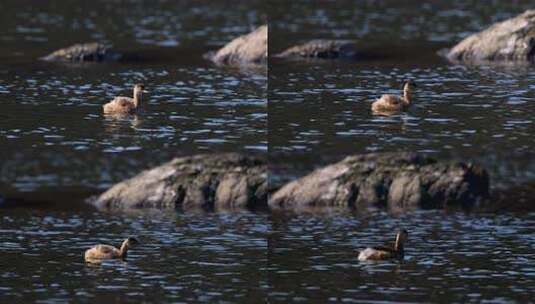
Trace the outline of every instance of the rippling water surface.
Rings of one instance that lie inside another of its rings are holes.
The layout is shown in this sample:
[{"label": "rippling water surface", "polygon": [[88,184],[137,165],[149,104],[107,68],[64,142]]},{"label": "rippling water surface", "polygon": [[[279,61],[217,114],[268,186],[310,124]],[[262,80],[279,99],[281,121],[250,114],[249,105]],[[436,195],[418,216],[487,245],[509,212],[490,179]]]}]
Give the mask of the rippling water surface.
[{"label": "rippling water surface", "polygon": [[[529,1],[455,1],[428,2],[412,1],[342,1],[309,3],[297,2],[274,6],[270,16],[270,51],[273,55],[292,45],[319,38],[356,40],[357,47],[378,57],[367,61],[338,61],[318,60],[288,61],[272,59],[269,72],[269,149],[272,181],[276,182],[307,173],[313,168],[336,161],[349,154],[376,152],[416,151],[440,158],[480,162],[490,171],[493,187],[508,187],[535,180],[535,168],[533,164],[535,92],[535,68],[527,65],[469,66],[451,64],[436,55],[437,51],[451,46],[468,35],[533,7]],[[418,212],[400,217],[379,213],[353,215],[349,214],[326,214],[322,216],[273,216],[273,231],[268,237],[269,280],[273,285],[268,292],[271,303],[303,302],[383,303],[390,302],[490,303],[531,302],[534,293],[535,269],[533,215],[477,215],[435,212]],[[409,230],[406,259],[403,263],[359,263],[356,258],[358,250],[392,241],[399,226]],[[413,79],[418,85],[413,106],[408,112],[388,117],[371,115],[370,107],[372,102],[384,93],[400,94],[403,81]]]},{"label": "rippling water surface", "polygon": [[[269,280],[273,285],[269,292],[270,303],[304,302],[361,303],[393,302],[502,303],[512,302],[526,303],[531,301],[535,288],[533,284],[535,277],[535,248],[534,213],[520,217],[506,216],[475,216],[460,214],[447,215],[436,212],[421,212],[397,218],[384,214],[371,214],[359,217],[347,215],[277,217],[273,222],[273,230],[268,239]],[[408,228],[409,235],[404,262],[361,262],[357,260],[358,251],[370,246],[382,245],[393,240],[397,227]]]},{"label": "rippling water surface", "polygon": [[[113,302],[204,302],[208,303],[221,302],[247,303],[264,301],[267,286],[266,266],[267,262],[265,233],[270,228],[266,215],[246,213],[220,214],[171,214],[117,215],[86,212],[42,212],[19,210],[3,212],[0,219],[0,301],[66,303],[75,299],[80,302],[98,301]],[[127,262],[118,261],[108,262],[101,265],[84,264],[82,255],[85,250],[96,244],[101,243],[119,246],[123,239],[131,235],[137,236],[141,243],[129,251]]]},{"label": "rippling water surface", "polygon": [[[49,204],[3,208],[0,217],[0,302],[67,302],[221,302],[229,303],[346,302],[364,303],[393,302],[497,303],[533,301],[535,275],[535,214],[504,215],[422,212],[395,217],[385,213],[295,215],[240,212],[185,214],[170,212],[102,213],[76,203],[74,199],[94,192],[175,156],[206,152],[239,151],[250,153],[268,153],[273,170],[289,167],[295,176],[349,154],[382,151],[418,151],[439,157],[478,161],[490,170],[494,186],[509,186],[534,179],[533,148],[535,73],[532,66],[500,66],[486,67],[451,65],[437,56],[435,52],[496,21],[510,17],[532,6],[531,1],[448,1],[425,3],[418,1],[274,1],[268,5],[263,1],[99,1],[73,3],[61,0],[24,2],[8,0],[0,4],[4,16],[0,21],[0,192],[8,188],[27,192],[38,198],[50,188],[54,194]],[[305,62],[270,61],[270,72],[217,67],[203,60],[200,55],[267,21],[270,25],[270,53],[276,53],[293,44],[316,38],[356,39],[360,46],[384,57],[364,62],[310,60]],[[134,63],[65,65],[38,62],[36,58],[73,43],[94,40],[111,43],[116,49],[141,54],[146,60]],[[405,262],[358,263],[356,250],[390,241],[399,226],[410,230]],[[369,110],[371,102],[383,93],[397,93],[408,77],[418,82],[415,105],[406,113],[389,117],[373,116]],[[143,243],[130,251],[128,262],[107,262],[97,267],[84,264],[82,252],[96,243],[118,244],[128,235],[136,235]],[[118,94],[129,95],[133,84],[142,81],[149,91],[145,112],[127,117],[103,116],[100,106]]]},{"label": "rippling water surface", "polygon": [[[440,58],[435,52],[445,47],[451,46],[472,32],[478,31],[496,21],[513,16],[530,7],[529,3],[516,0],[514,5],[496,1],[484,6],[457,1],[439,4],[422,4],[417,1],[370,1],[348,8],[348,2],[341,1],[331,6],[308,6],[308,14],[291,19],[291,12],[303,7],[296,3],[292,9],[278,10],[271,19],[270,46],[272,52],[279,52],[288,46],[314,38],[353,39],[361,49],[384,56],[385,58],[358,62],[343,61],[309,60],[304,62],[272,61],[269,76],[269,123],[270,151],[273,162],[299,164],[308,169],[318,165],[318,158],[326,163],[340,158],[348,154],[393,151],[416,151],[440,157],[475,160],[488,167],[497,182],[508,184],[533,179],[535,168],[530,160],[535,143],[531,131],[535,123],[531,114],[535,109],[535,69],[531,66],[471,66],[453,65]],[[372,115],[370,108],[372,102],[383,94],[400,94],[403,82],[411,78],[418,84],[413,107],[406,113],[388,117]]]},{"label": "rippling water surface", "polygon": [[[248,213],[216,214],[166,214],[158,213],[135,215],[94,213],[88,210],[63,212],[59,211],[45,212],[16,209],[4,212],[0,218],[0,299],[54,302],[64,302],[73,297],[84,302],[96,299],[110,301],[129,300],[208,302],[262,302],[267,298],[270,303],[301,302],[346,302],[363,303],[377,301],[476,303],[487,301],[498,303],[513,301],[527,303],[534,292],[535,269],[532,264],[535,259],[535,215],[511,216],[448,214],[437,212],[422,212],[395,218],[383,213],[373,213],[357,216],[350,214],[312,215],[269,215]],[[381,245],[391,240],[397,227],[407,227],[409,234],[405,262],[357,262],[357,252],[367,246]],[[82,252],[96,243],[119,244],[127,235],[136,235],[143,243],[131,249],[127,262],[113,261],[98,266],[84,264]]]},{"label": "rippling water surface", "polygon": [[[34,5],[21,8],[14,0],[0,4],[5,14],[0,32],[0,76],[0,144],[1,148],[0,180],[20,191],[33,191],[40,188],[80,187],[101,189],[147,168],[168,160],[175,156],[207,152],[244,151],[250,153],[264,153],[267,149],[266,71],[219,68],[204,60],[202,54],[221,45],[262,23],[264,17],[255,2],[236,4],[233,10],[223,10],[224,2],[199,1],[194,3],[158,1],[144,2],[131,0],[123,9],[116,3],[100,1],[73,6],[64,1],[35,1]],[[61,64],[38,62],[38,58],[57,48],[65,47],[73,43],[94,40],[108,42],[120,51],[137,53],[146,60],[129,64]],[[103,116],[101,106],[117,95],[131,96],[133,84],[142,82],[149,91],[144,113],[125,117]]]}]

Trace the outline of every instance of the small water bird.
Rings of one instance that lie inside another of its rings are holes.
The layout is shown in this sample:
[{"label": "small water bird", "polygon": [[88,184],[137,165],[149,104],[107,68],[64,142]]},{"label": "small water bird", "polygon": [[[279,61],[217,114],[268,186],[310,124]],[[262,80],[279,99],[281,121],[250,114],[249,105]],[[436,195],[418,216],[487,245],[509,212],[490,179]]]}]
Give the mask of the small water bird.
[{"label": "small water bird", "polygon": [[369,247],[359,253],[358,260],[361,261],[376,260],[399,259],[403,259],[404,255],[404,244],[408,237],[408,232],[404,229],[398,231],[395,242],[393,247]]},{"label": "small water bird", "polygon": [[134,113],[138,111],[141,107],[143,100],[143,93],[148,93],[144,88],[144,84],[135,84],[133,91],[133,98],[122,96],[117,96],[111,101],[103,105],[103,110],[105,114],[125,114]]},{"label": "small water bird", "polygon": [[124,240],[120,248],[117,248],[113,246],[100,244],[93,247],[85,251],[84,257],[86,262],[95,263],[100,262],[104,260],[115,259],[125,259],[127,255],[127,252],[130,247],[139,243],[137,239],[133,237],[129,237]]},{"label": "small water bird", "polygon": [[384,94],[380,98],[373,102],[371,107],[373,112],[379,114],[391,114],[407,110],[411,104],[412,100],[412,95],[413,91],[416,87],[416,84],[410,80],[406,81],[403,87],[403,96],[399,96],[388,94]]}]

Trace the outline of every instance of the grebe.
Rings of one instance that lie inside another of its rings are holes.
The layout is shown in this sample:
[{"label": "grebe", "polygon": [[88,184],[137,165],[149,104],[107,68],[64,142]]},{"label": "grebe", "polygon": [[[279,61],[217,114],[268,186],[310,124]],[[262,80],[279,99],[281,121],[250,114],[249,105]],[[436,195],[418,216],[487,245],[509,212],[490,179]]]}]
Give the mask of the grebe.
[{"label": "grebe", "polygon": [[111,101],[103,106],[103,110],[105,114],[125,114],[137,112],[140,107],[143,100],[143,93],[148,93],[144,89],[144,84],[135,84],[133,91],[133,98],[121,96],[116,97]]},{"label": "grebe", "polygon": [[136,238],[130,237],[125,239],[119,249],[113,246],[100,244],[93,247],[85,251],[84,257],[86,262],[94,263],[95,262],[101,262],[102,260],[117,259],[124,259],[126,258],[129,247],[138,244],[139,242]]},{"label": "grebe", "polygon": [[371,108],[374,113],[383,114],[389,114],[403,111],[407,109],[410,105],[412,101],[412,94],[413,90],[416,86],[415,83],[409,80],[404,84],[403,91],[403,96],[399,96],[387,94],[383,95],[372,104]]},{"label": "grebe", "polygon": [[404,229],[397,233],[395,242],[393,247],[369,247],[359,253],[358,260],[362,261],[373,260],[400,259],[403,259],[404,255],[404,243],[408,237],[408,232]]}]

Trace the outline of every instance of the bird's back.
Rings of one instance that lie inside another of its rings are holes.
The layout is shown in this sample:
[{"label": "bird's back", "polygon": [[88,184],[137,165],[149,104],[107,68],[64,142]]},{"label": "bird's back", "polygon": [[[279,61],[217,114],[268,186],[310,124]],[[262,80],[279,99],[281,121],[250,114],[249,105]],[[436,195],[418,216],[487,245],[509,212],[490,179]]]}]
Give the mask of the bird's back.
[{"label": "bird's back", "polygon": [[103,106],[104,113],[129,113],[135,110],[135,104],[133,98],[121,96],[117,97],[116,97],[111,101]]},{"label": "bird's back", "polygon": [[400,111],[404,109],[405,105],[405,103],[401,97],[395,95],[385,94],[378,99],[372,104],[372,110],[375,112],[383,112]]},{"label": "bird's back", "polygon": [[371,260],[382,260],[394,258],[396,255],[395,251],[393,249],[385,247],[375,247],[371,248],[367,248],[359,253],[358,260],[362,261]]},{"label": "bird's back", "polygon": [[118,249],[112,246],[108,245],[97,245],[89,249],[85,252],[85,261],[92,260],[112,259],[120,257],[120,254]]}]

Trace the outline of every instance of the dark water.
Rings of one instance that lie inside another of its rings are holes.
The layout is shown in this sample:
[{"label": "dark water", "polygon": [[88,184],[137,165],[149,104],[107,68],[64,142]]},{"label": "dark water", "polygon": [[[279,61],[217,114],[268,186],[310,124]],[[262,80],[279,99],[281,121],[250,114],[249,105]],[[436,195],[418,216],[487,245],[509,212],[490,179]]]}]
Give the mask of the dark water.
[{"label": "dark water", "polygon": [[[446,1],[427,3],[417,1],[130,1],[31,1],[1,1],[0,6],[0,125],[0,192],[13,191],[36,198],[51,197],[51,203],[0,209],[0,302],[180,302],[235,303],[340,302],[369,303],[402,302],[486,303],[533,302],[535,276],[535,215],[420,212],[399,216],[373,211],[361,215],[341,212],[296,215],[242,212],[185,214],[170,212],[100,213],[76,201],[174,156],[206,152],[239,151],[247,153],[269,153],[273,176],[303,174],[312,168],[357,153],[388,151],[418,151],[440,158],[478,161],[490,170],[494,187],[506,187],[534,180],[533,152],[534,70],[531,66],[468,67],[448,64],[435,53],[491,23],[518,14],[533,4],[529,1]],[[365,48],[385,57],[363,62],[309,60],[305,62],[270,61],[269,71],[214,67],[200,56],[268,20],[270,28],[270,53],[275,53],[293,44],[315,38],[355,39]],[[148,60],[126,64],[61,65],[38,62],[34,59],[72,43],[95,40],[110,42],[118,49],[141,54]],[[414,107],[407,113],[390,117],[372,116],[369,110],[371,102],[383,93],[397,93],[405,79],[412,78],[419,84]],[[390,241],[400,225],[410,231],[405,262],[359,263],[356,258],[358,250]],[[100,106],[118,94],[128,95],[136,82],[143,82],[149,91],[147,112],[126,118],[102,116]],[[83,263],[82,253],[94,243],[118,244],[128,235],[136,235],[143,243],[130,251],[128,262],[111,262],[92,267]]]},{"label": "dark water", "polygon": [[[270,303],[304,302],[331,303],[505,303],[532,303],[532,296],[535,292],[535,232],[533,228],[535,213],[519,217],[503,215],[475,216],[460,214],[445,215],[440,212],[421,212],[397,218],[380,213],[357,217],[342,214],[320,217],[301,216],[286,218],[276,218],[273,223],[273,230],[268,242],[269,278],[273,285],[269,292]],[[400,226],[409,228],[409,236],[404,263],[392,262],[358,262],[356,258],[359,250],[393,241],[393,232]]]},{"label": "dark water", "polygon": [[[25,210],[2,212],[0,220],[0,301],[60,303],[97,301],[111,303],[134,302],[198,302],[213,303],[217,302],[240,303],[262,302],[267,291],[265,233],[270,226],[266,215],[246,213],[220,214],[163,214],[159,213],[136,215],[94,213],[86,210],[63,212],[33,212]],[[125,236],[137,235],[141,243],[129,251],[127,261],[106,262],[101,265],[86,265],[81,254],[90,247],[98,243],[119,245]]]},{"label": "dark water", "polygon": [[[272,59],[269,69],[269,150],[272,181],[302,175],[316,167],[336,161],[350,154],[375,152],[417,151],[437,158],[479,162],[489,169],[493,188],[508,187],[534,180],[533,148],[535,144],[533,135],[535,102],[535,70],[533,66],[470,66],[452,65],[436,55],[438,51],[495,22],[515,15],[533,6],[530,1],[426,1],[325,1],[311,3],[297,2],[275,6],[270,14],[270,53],[278,53],[293,44],[317,38],[355,40],[364,51],[379,55],[377,59],[358,62],[314,60],[295,62]],[[270,302],[369,303],[403,302],[488,303],[533,302],[535,270],[533,215],[485,215],[445,214],[441,212],[421,212],[399,217],[381,213],[352,215],[343,214],[305,215],[289,217],[273,216],[273,231],[268,240],[270,266],[268,274],[273,285],[269,293]],[[407,256],[405,263],[360,263],[356,260],[357,250],[391,241],[399,226],[409,229]],[[409,112],[389,117],[373,116],[370,110],[371,103],[383,93],[400,94],[402,83],[411,78],[418,84],[414,105]]]},{"label": "dark water", "polygon": [[[264,154],[267,150],[267,71],[216,67],[202,58],[202,54],[217,47],[265,22],[260,1],[79,1],[1,1],[0,6],[0,141],[0,205],[4,194],[45,201],[14,209],[2,209],[0,217],[0,302],[51,303],[88,302],[118,303],[129,302],[261,302],[265,297],[266,232],[269,225],[266,214],[237,213],[229,214],[103,214],[80,204],[80,200],[144,169],[169,160],[175,156],[228,151]],[[70,65],[39,62],[37,58],[57,49],[74,43],[95,40],[110,43],[119,51],[139,54],[145,60],[126,64],[84,64]],[[143,243],[129,253],[128,262],[107,263],[94,267],[84,264],[82,255],[85,250],[98,243],[118,245],[129,235],[136,235]],[[102,105],[117,95],[131,95],[133,83],[143,82],[149,92],[145,113],[123,118],[102,115]]]},{"label": "dark water", "polygon": [[[15,0],[0,4],[5,17],[0,28],[0,104],[2,108],[0,115],[0,180],[20,191],[33,191],[40,188],[82,187],[103,189],[114,183],[175,156],[209,152],[240,151],[263,154],[267,149],[267,112],[266,107],[267,81],[265,71],[217,68],[201,58],[204,52],[218,47],[262,23],[264,16],[257,3],[240,3],[233,11],[221,9],[229,3],[198,2],[132,1],[120,5],[106,0],[69,6],[67,1],[33,1],[31,6],[22,7]],[[95,64],[69,65],[38,62],[37,58],[51,51],[77,42],[94,40],[111,43],[116,49],[141,54],[146,60],[133,64]],[[142,81],[149,92],[146,113],[123,118],[105,117],[100,107],[117,95],[131,96],[133,84]]]},{"label": "dark water", "polygon": [[[294,4],[291,9],[277,10],[271,18],[270,50],[279,52],[292,43],[299,43],[313,38],[352,39],[364,50],[381,55],[385,58],[360,62],[313,60],[292,64],[279,60],[271,61],[269,77],[269,138],[271,159],[282,166],[289,163],[304,170],[339,159],[348,154],[393,151],[415,151],[441,158],[474,160],[489,168],[496,185],[523,182],[534,178],[535,168],[531,161],[535,144],[532,134],[535,91],[535,71],[532,66],[463,66],[450,64],[436,55],[436,51],[454,44],[470,33],[481,29],[496,21],[513,16],[529,8],[532,3],[525,1],[492,1],[479,6],[477,2],[451,1],[438,4],[423,4],[418,1],[369,1],[349,7],[347,0],[330,5],[307,5],[307,14],[293,17],[291,12],[304,8],[305,4]],[[413,79],[418,85],[413,106],[409,112],[389,117],[372,115],[370,108],[372,102],[383,94],[400,94],[403,81]]]}]

